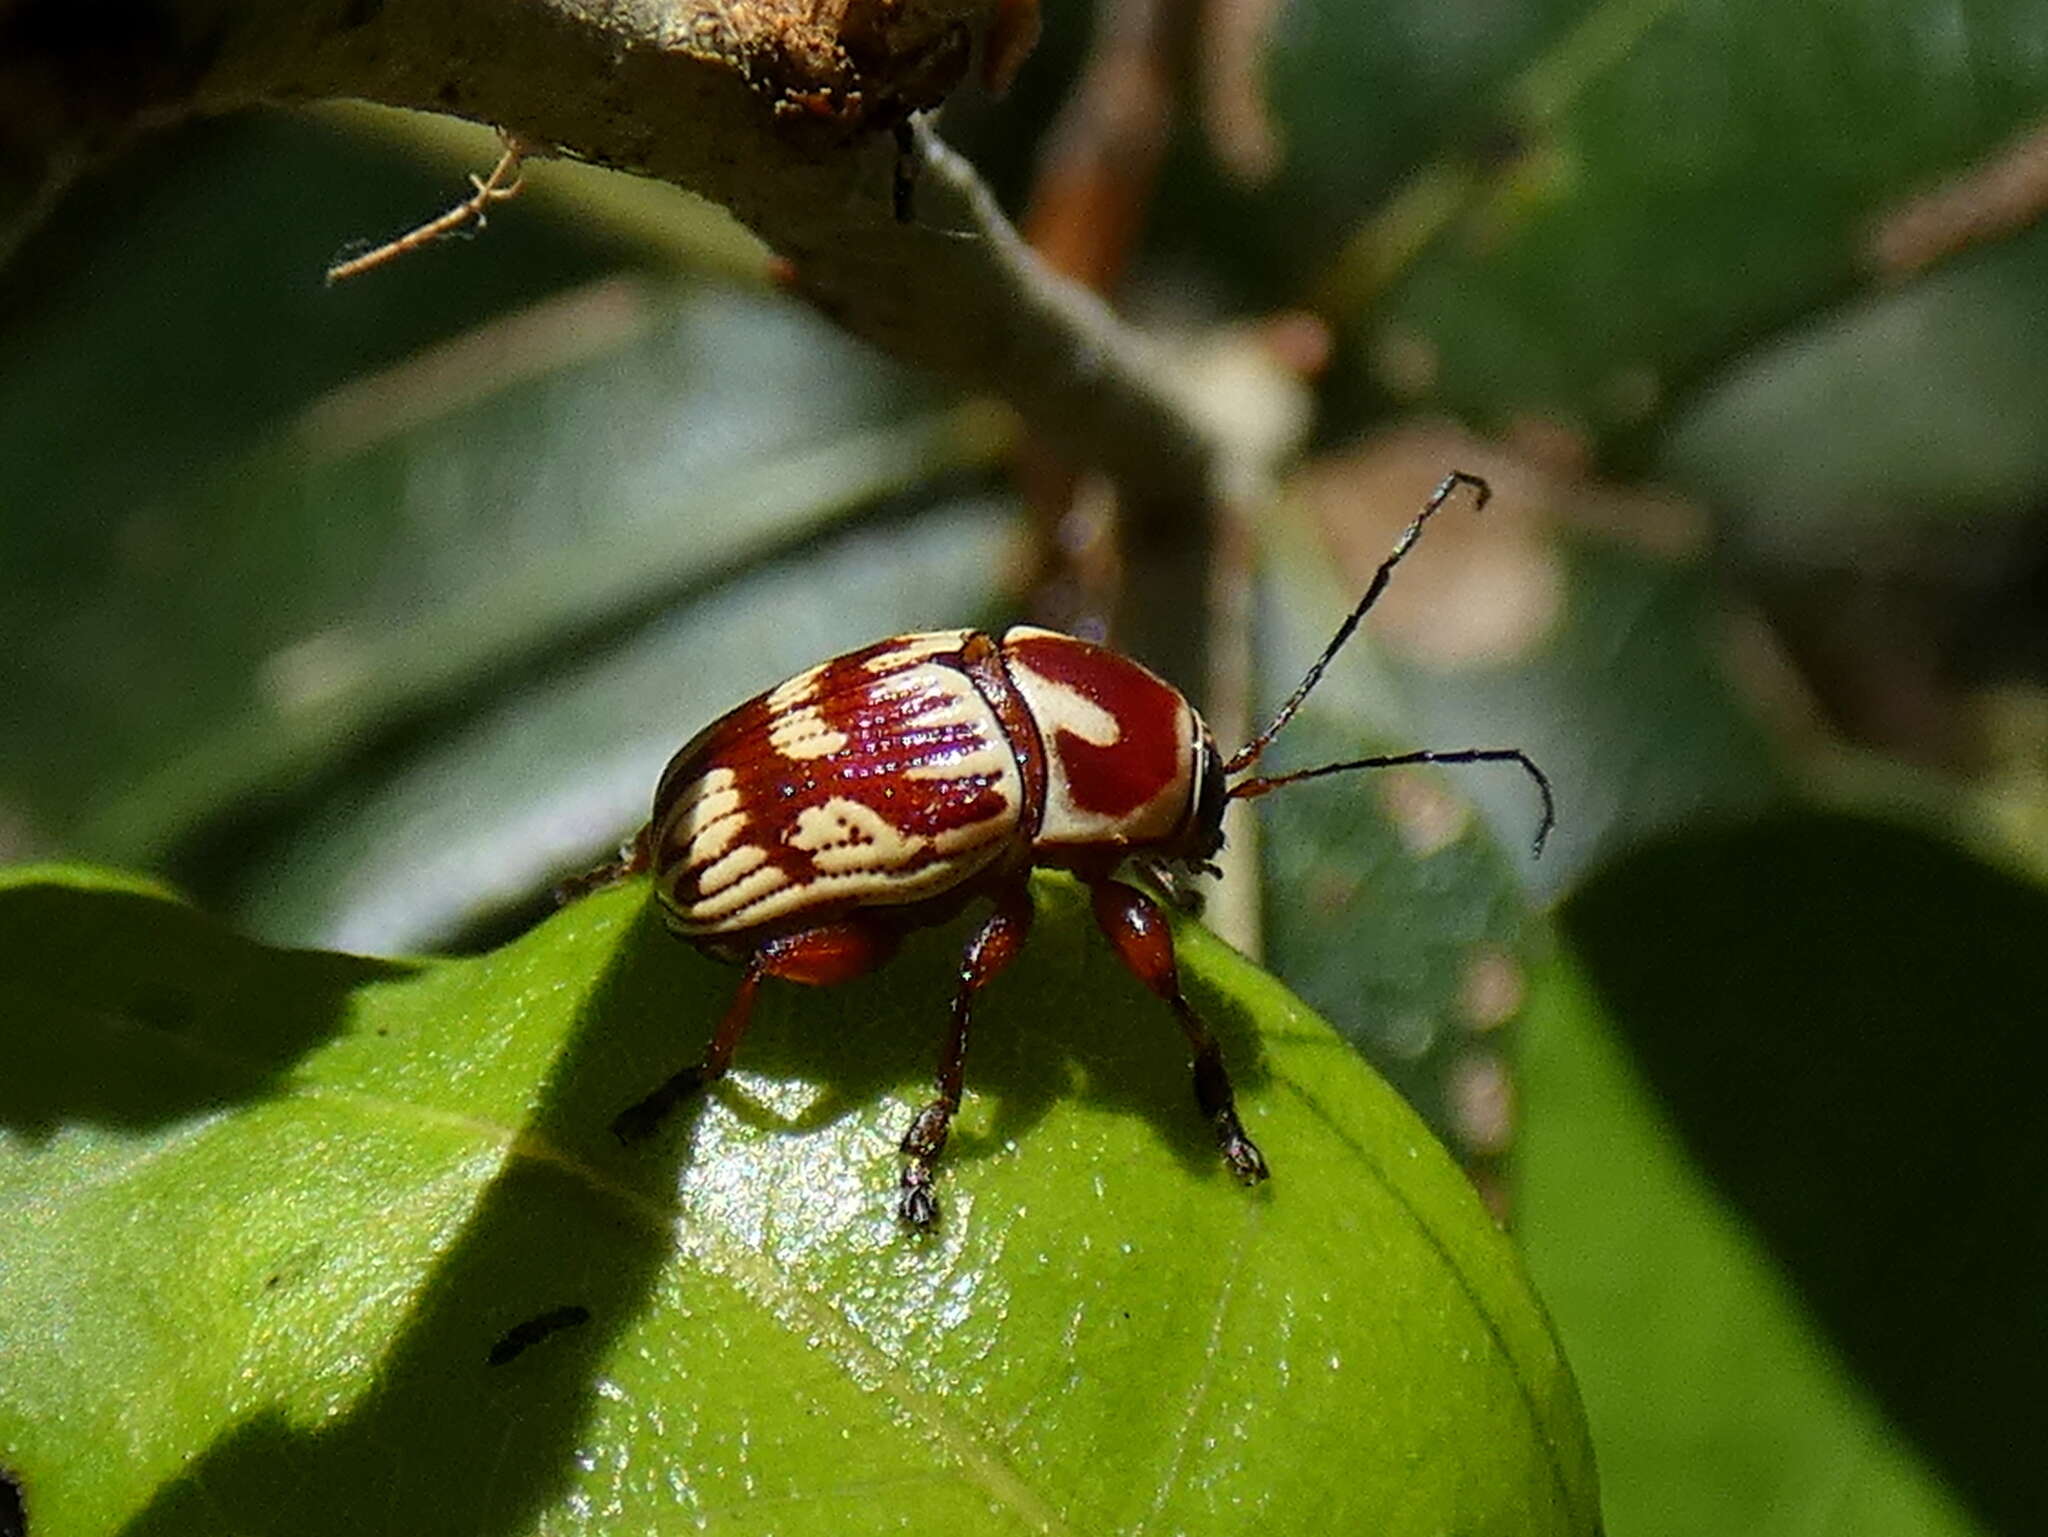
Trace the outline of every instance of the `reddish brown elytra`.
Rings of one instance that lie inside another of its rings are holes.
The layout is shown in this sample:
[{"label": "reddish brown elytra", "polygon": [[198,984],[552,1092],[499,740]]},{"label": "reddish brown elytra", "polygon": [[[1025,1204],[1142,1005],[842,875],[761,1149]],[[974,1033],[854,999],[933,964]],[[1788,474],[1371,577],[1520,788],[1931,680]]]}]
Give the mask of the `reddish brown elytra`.
[{"label": "reddish brown elytra", "polygon": [[710,954],[742,966],[741,980],[704,1056],[616,1118],[613,1129],[625,1142],[651,1135],[680,1100],[727,1073],[765,977],[823,986],[855,978],[888,960],[906,931],[943,921],[980,896],[994,908],[966,948],[933,1098],[915,1117],[903,1141],[900,1216],[920,1228],[937,1219],[933,1180],[960,1097],[974,999],[1018,954],[1033,920],[1027,874],[1038,865],[1070,870],[1089,886],[1095,920],[1128,970],[1172,1008],[1192,1054],[1195,1095],[1227,1165],[1247,1184],[1267,1178],[1267,1164],[1240,1122],[1218,1044],[1181,991],[1169,925],[1153,898],[1115,876],[1126,863],[1165,874],[1201,871],[1222,845],[1226,803],[1324,774],[1416,763],[1514,762],[1532,777],[1543,800],[1537,850],[1554,820],[1550,784],[1520,749],[1421,751],[1362,758],[1269,777],[1243,777],[1296,712],[1431,517],[1461,483],[1487,500],[1486,483],[1463,473],[1447,476],[1383,562],[1364,595],[1273,721],[1226,762],[1187,698],[1138,664],[1101,646],[1038,628],[903,634],[815,666],[717,719],[674,755],[657,788],[651,821],[608,877],[649,869],[666,926]]}]

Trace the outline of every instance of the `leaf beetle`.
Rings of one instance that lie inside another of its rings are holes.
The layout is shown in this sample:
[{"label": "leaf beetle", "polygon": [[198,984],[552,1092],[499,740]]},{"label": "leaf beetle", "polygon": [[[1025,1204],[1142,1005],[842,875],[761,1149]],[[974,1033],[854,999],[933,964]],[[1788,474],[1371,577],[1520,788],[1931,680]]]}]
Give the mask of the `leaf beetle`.
[{"label": "leaf beetle", "polygon": [[1117,875],[1126,865],[1163,879],[1202,872],[1222,845],[1227,804],[1325,774],[1412,764],[1514,763],[1530,776],[1541,798],[1537,853],[1555,820],[1550,781],[1520,748],[1424,750],[1366,757],[1270,776],[1249,775],[1378,598],[1429,519],[1461,485],[1484,507],[1491,490],[1479,477],[1455,471],[1437,486],[1318,658],[1266,728],[1226,760],[1199,714],[1180,691],[1113,649],[1027,625],[996,635],[970,628],[898,635],[814,666],[719,717],[674,754],[656,788],[651,819],[616,862],[574,884],[574,890],[651,869],[660,914],[669,930],[742,972],[706,1053],[617,1117],[612,1130],[627,1143],[652,1135],[678,1103],[728,1072],[766,978],[817,986],[846,982],[885,963],[908,931],[946,921],[977,897],[994,907],[966,946],[933,1096],[905,1133],[898,1215],[917,1229],[936,1221],[935,1172],[961,1099],[974,1000],[1018,955],[1033,921],[1028,873],[1039,866],[1069,870],[1089,888],[1095,921],[1124,965],[1172,1010],[1191,1050],[1195,1096],[1227,1166],[1248,1185],[1268,1178],[1267,1161],[1242,1126],[1218,1043],[1181,990],[1168,921],[1153,897]]}]

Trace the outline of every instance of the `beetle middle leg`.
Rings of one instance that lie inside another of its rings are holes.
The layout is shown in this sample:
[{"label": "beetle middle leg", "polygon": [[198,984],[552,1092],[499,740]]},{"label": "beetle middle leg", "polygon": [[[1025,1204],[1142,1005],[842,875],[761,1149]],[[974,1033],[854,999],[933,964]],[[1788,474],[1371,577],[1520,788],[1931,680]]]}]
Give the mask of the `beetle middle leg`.
[{"label": "beetle middle leg", "polygon": [[848,981],[878,967],[894,953],[898,935],[879,925],[851,918],[765,939],[746,959],[741,980],[702,1060],[678,1072],[615,1118],[610,1128],[620,1141],[629,1144],[650,1137],[684,1099],[724,1077],[752,1021],[755,1000],[762,978],[773,976],[816,987]]},{"label": "beetle middle leg", "polygon": [[964,951],[949,1031],[935,1082],[937,1096],[920,1111],[900,1144],[909,1161],[902,1174],[899,1216],[914,1227],[927,1228],[937,1219],[938,1207],[932,1190],[936,1166],[948,1139],[952,1118],[959,1108],[964,1082],[964,1066],[972,1009],[976,995],[1010,964],[1028,936],[1034,912],[1029,886],[1020,880],[1001,891],[993,911]]},{"label": "beetle middle leg", "polygon": [[1194,1085],[1198,1106],[1211,1124],[1225,1162],[1247,1184],[1264,1180],[1270,1174],[1265,1160],[1244,1129],[1235,1108],[1234,1094],[1218,1043],[1180,989],[1170,927],[1158,906],[1140,890],[1120,881],[1105,879],[1091,883],[1092,906],[1097,923],[1126,967],[1153,992],[1172,1007],[1192,1053]]}]

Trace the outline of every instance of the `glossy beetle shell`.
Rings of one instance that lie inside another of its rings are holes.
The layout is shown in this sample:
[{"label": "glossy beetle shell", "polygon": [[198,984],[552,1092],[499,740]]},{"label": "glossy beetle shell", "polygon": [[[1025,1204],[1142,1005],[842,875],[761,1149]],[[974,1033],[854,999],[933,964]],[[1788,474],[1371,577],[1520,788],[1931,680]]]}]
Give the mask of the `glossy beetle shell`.
[{"label": "glossy beetle shell", "polygon": [[857,908],[908,907],[961,893],[1029,864],[1064,864],[1185,841],[1214,751],[1199,717],[1179,691],[1117,653],[1050,631],[1017,627],[997,642],[981,631],[953,630],[898,636],[819,665],[750,700],[706,728],[674,757],[658,786],[649,835],[656,889],[670,927],[688,938],[718,938],[814,922]]}]

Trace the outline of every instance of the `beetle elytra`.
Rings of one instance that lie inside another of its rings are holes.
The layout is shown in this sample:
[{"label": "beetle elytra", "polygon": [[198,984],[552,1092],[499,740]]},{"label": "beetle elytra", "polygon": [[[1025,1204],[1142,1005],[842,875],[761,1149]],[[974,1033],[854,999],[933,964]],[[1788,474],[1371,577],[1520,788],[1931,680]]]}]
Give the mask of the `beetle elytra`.
[{"label": "beetle elytra", "polygon": [[1126,863],[1164,876],[1202,871],[1222,845],[1227,804],[1321,775],[1409,764],[1511,762],[1530,775],[1542,799],[1537,851],[1555,820],[1550,782],[1520,748],[1425,750],[1367,757],[1264,777],[1249,774],[1375,602],[1428,520],[1462,484],[1484,505],[1490,490],[1477,476],[1446,476],[1381,564],[1362,597],[1270,724],[1226,761],[1186,696],[1133,661],[1101,646],[1043,629],[951,630],[896,636],[812,667],[715,720],[673,756],[658,784],[651,818],[620,861],[588,878],[593,882],[652,869],[655,896],[670,931],[743,969],[706,1054],[617,1117],[613,1130],[626,1142],[650,1135],[682,1099],[724,1076],[749,1025],[759,985],[770,976],[813,986],[844,982],[884,964],[907,931],[946,920],[976,897],[994,906],[966,947],[934,1090],[904,1136],[899,1216],[919,1228],[937,1219],[934,1177],[960,1098],[974,1000],[1017,956],[1033,922],[1028,872],[1041,865],[1070,870],[1089,887],[1095,920],[1126,968],[1172,1009],[1191,1051],[1195,1096],[1226,1164],[1246,1184],[1268,1178],[1267,1163],[1241,1123],[1218,1043],[1181,991],[1169,924],[1151,895],[1117,876]]}]

